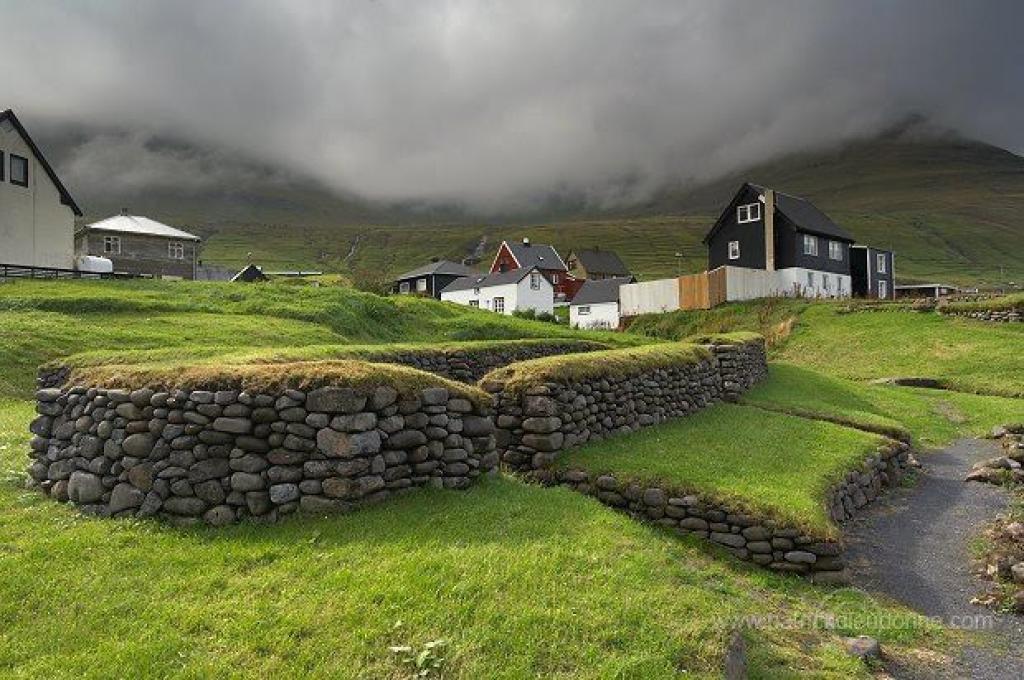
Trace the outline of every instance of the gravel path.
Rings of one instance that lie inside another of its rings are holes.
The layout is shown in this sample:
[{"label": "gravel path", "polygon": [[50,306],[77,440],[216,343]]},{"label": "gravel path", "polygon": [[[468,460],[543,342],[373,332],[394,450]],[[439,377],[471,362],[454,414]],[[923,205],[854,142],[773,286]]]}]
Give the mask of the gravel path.
[{"label": "gravel path", "polygon": [[[969,604],[971,599],[985,589],[984,582],[971,573],[970,542],[979,536],[984,525],[1007,507],[1008,497],[1004,490],[987,484],[962,482],[964,476],[974,462],[1001,454],[998,445],[991,441],[964,439],[943,450],[919,457],[924,466],[914,487],[898,489],[879,498],[867,511],[847,524],[848,550],[854,585],[889,596],[929,616],[940,617],[949,625],[976,628],[972,616],[992,617],[993,626],[965,651],[957,668],[949,669],[949,678],[998,679],[1024,677],[1024,620],[1016,617],[997,615],[987,608]],[[895,668],[896,676],[909,677]]]}]

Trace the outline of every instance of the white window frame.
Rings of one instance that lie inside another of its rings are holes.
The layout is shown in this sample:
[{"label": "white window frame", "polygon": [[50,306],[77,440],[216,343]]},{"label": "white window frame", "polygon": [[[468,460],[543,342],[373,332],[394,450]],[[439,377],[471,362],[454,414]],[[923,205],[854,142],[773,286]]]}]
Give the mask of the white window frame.
[{"label": "white window frame", "polygon": [[425,278],[420,278],[416,280],[416,288],[417,292],[427,292],[427,278],[423,277]]},{"label": "white window frame", "polygon": [[887,273],[887,259],[884,253],[876,253],[876,272],[883,274]]},{"label": "white window frame", "polygon": [[535,271],[530,273],[530,290],[541,290],[541,274]]},{"label": "white window frame", "polygon": [[179,241],[170,241],[168,244],[168,257],[171,259],[180,260],[184,260],[184,244]]},{"label": "white window frame", "polygon": [[502,295],[497,297],[493,298],[493,310],[497,313],[503,314],[505,310],[505,299]]},{"label": "white window frame", "polygon": [[479,308],[479,300],[477,299],[473,299],[468,301],[468,306],[472,307]]},{"label": "white window frame", "polygon": [[410,292],[410,283],[407,281],[401,281],[399,284],[399,293],[405,294]]},{"label": "white window frame", "polygon": [[822,274],[823,286],[824,291],[829,292],[830,290],[830,285],[829,276],[826,274]]},{"label": "white window frame", "polygon": [[811,234],[803,234],[803,255],[816,256],[818,255],[818,238]]},{"label": "white window frame", "polygon": [[740,241],[728,241],[728,258],[731,260],[736,260],[740,258]]},{"label": "white window frame", "polygon": [[809,291],[813,291],[815,287],[814,280],[814,273],[809,271],[807,274],[807,284]]},{"label": "white window frame", "polygon": [[877,285],[878,289],[877,293],[879,299],[888,299],[888,282],[883,279],[877,281]]},{"label": "white window frame", "polygon": [[103,249],[104,255],[120,255],[122,251],[121,246],[121,240],[120,236],[106,235],[103,238]]},{"label": "white window frame", "polygon": [[558,285],[559,281],[559,275],[557,274],[552,274],[552,284],[554,285]]},{"label": "white window frame", "polygon": [[830,240],[829,243],[829,258],[838,261],[843,261],[843,251],[841,242]]},{"label": "white window frame", "polygon": [[577,314],[580,316],[587,315],[591,315],[591,308],[588,304],[587,306],[577,306]]},{"label": "white window frame", "polygon": [[761,217],[761,205],[758,201],[753,203],[747,204],[737,206],[737,223],[740,224],[755,222],[760,221]]}]

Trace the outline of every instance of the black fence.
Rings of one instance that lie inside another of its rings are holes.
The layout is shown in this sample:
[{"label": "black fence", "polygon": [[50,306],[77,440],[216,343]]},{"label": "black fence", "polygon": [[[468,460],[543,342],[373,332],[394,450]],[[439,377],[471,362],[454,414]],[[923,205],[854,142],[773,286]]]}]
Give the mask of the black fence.
[{"label": "black fence", "polygon": [[145,275],[122,272],[99,273],[60,268],[7,264],[0,263],[0,279],[123,279],[154,278],[150,275]]}]

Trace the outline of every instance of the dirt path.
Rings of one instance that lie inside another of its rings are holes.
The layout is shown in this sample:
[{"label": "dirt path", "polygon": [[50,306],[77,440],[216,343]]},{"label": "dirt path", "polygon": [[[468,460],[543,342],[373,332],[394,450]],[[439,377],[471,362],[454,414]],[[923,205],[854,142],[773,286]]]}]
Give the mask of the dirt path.
[{"label": "dirt path", "polygon": [[1007,507],[1008,497],[1004,489],[984,484],[962,482],[964,476],[974,462],[1000,454],[994,442],[964,439],[943,450],[921,456],[923,469],[914,487],[898,489],[879,499],[868,511],[848,524],[850,569],[856,586],[892,597],[929,616],[942,618],[948,625],[977,629],[980,617],[991,617],[989,631],[977,636],[948,677],[964,677],[990,679],[1017,678],[1024,676],[1024,620],[1016,617],[997,615],[987,608],[969,604],[972,598],[984,590],[983,582],[970,572],[971,542],[978,537],[985,523]]}]

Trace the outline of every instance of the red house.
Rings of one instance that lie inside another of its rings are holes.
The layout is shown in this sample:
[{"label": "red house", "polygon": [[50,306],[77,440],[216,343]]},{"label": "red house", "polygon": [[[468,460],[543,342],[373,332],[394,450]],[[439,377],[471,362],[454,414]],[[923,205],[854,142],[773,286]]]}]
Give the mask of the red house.
[{"label": "red house", "polygon": [[490,273],[496,273],[510,271],[515,269],[536,267],[554,287],[556,299],[570,300],[584,282],[569,274],[565,263],[552,246],[544,244],[532,244],[528,238],[524,238],[521,243],[503,241],[500,246],[490,269]]}]

